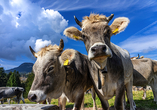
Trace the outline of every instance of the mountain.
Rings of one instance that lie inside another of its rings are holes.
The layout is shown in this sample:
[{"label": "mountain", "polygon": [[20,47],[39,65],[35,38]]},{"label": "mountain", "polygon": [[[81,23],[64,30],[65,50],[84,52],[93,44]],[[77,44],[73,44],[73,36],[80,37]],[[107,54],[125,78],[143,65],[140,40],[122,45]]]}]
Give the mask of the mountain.
[{"label": "mountain", "polygon": [[20,74],[25,73],[33,72],[32,71],[33,63],[23,63],[19,66],[5,71],[7,73],[9,73],[11,70],[13,72],[15,70],[19,72]]}]

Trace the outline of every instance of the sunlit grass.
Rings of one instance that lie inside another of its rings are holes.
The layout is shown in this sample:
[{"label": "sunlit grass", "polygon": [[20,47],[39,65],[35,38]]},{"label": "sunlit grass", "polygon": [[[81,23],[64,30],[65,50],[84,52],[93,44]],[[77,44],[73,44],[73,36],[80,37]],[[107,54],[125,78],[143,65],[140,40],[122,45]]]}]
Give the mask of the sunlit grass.
[{"label": "sunlit grass", "polygon": [[[143,91],[133,91],[133,98],[136,104],[137,108],[152,109],[157,109],[157,106],[153,100],[154,100],[153,94],[151,90],[150,90],[148,91],[147,92],[147,96],[146,100],[144,100],[142,99],[143,93]],[[84,105],[86,108],[93,107],[93,102],[91,94],[86,94],[85,97],[84,101]],[[115,97],[113,97],[113,98],[109,100],[109,104],[111,106],[109,107],[114,106]],[[98,109],[99,108],[101,108],[101,103],[99,99],[97,98],[99,97],[96,97],[96,101]],[[66,104],[66,108],[72,108],[74,104],[72,103],[67,102]],[[58,100],[56,99],[52,99],[51,104],[56,105],[58,105]],[[27,99],[25,99],[26,104],[36,104],[35,102],[31,102]],[[16,102],[12,102],[11,104],[17,104]],[[128,109],[129,108],[129,104],[127,104]],[[23,104],[22,100],[20,103],[21,104]],[[7,104],[7,102],[4,103]]]},{"label": "sunlit grass", "polygon": [[154,98],[152,90],[150,90],[146,92],[147,96],[148,97],[144,100],[142,99],[143,93],[143,91],[133,91],[133,98],[135,102],[137,107],[141,108],[150,109],[157,109],[157,105],[154,101]]}]

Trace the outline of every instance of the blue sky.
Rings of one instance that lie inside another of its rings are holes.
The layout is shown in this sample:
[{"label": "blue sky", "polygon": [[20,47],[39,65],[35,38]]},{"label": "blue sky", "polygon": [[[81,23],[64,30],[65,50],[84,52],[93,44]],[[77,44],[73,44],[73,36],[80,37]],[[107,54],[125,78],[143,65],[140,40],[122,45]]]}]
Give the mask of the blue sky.
[{"label": "blue sky", "polygon": [[128,26],[124,31],[117,35],[112,36],[111,41],[112,42],[129,51],[131,56],[131,57],[136,56],[139,54],[157,61],[157,4],[156,0],[94,0],[87,0],[0,0],[0,66],[5,68],[6,70],[15,67],[19,66],[22,62],[30,62],[34,63],[36,59],[32,55],[29,49],[29,44],[35,51],[39,51],[40,48],[46,45],[53,44],[59,44],[60,38],[64,39],[65,45],[64,49],[71,48],[75,49],[79,51],[84,54],[87,54],[84,44],[80,41],[75,41],[64,36],[63,33],[64,29],[70,26],[74,26],[80,29],[80,27],[75,23],[74,18],[74,14],[81,22],[83,16],[87,16],[91,13],[103,14],[107,16],[111,14],[115,15],[109,24],[111,24],[115,18],[120,17],[127,17],[131,20]]}]

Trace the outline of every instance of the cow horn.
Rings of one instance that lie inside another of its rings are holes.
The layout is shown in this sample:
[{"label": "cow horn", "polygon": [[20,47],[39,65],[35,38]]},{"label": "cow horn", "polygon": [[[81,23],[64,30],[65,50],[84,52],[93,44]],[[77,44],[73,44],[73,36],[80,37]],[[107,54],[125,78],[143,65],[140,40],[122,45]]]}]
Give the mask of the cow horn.
[{"label": "cow horn", "polygon": [[112,14],[108,17],[107,18],[108,22],[113,18],[114,14]]},{"label": "cow horn", "polygon": [[76,17],[75,15],[74,17],[75,21],[81,28],[82,26],[82,22],[79,21]]},{"label": "cow horn", "polygon": [[31,52],[34,56],[35,57],[37,58],[37,54],[36,53],[31,47],[30,45],[29,47]]},{"label": "cow horn", "polygon": [[64,47],[64,43],[63,39],[60,39],[60,41],[59,50],[62,51]]},{"label": "cow horn", "polygon": [[140,55],[138,53],[137,59],[141,58],[140,57]]}]

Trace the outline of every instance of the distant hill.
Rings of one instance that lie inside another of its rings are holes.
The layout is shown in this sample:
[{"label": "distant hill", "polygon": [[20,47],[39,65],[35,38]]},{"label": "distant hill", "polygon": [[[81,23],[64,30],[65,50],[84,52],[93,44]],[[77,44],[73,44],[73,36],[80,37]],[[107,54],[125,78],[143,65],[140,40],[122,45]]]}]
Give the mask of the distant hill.
[{"label": "distant hill", "polygon": [[33,63],[23,63],[18,67],[17,67],[4,71],[7,73],[9,73],[11,70],[13,72],[15,70],[19,72],[20,74],[32,72]]}]

